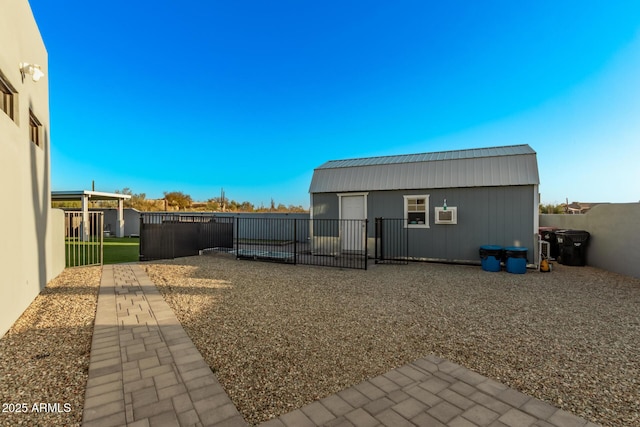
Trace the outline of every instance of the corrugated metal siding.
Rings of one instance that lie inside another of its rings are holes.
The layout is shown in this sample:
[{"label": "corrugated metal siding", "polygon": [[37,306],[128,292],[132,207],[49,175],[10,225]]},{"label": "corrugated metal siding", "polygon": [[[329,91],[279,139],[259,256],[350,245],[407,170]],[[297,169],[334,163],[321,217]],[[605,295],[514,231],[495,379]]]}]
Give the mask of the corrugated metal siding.
[{"label": "corrugated metal siding", "polygon": [[[479,246],[493,244],[504,246],[522,246],[528,249],[528,261],[533,263],[535,242],[533,229],[534,201],[532,186],[506,186],[502,187],[433,189],[426,192],[417,190],[409,191],[392,191],[370,192],[368,196],[368,218],[371,225],[376,217],[395,218],[402,218],[404,213],[404,194],[429,194],[429,229],[408,229],[409,257],[448,261],[462,261],[479,262]],[[449,206],[456,206],[458,210],[458,223],[454,225],[434,223],[434,206],[442,206],[445,197]],[[375,237],[374,227],[369,226],[369,237]]]},{"label": "corrugated metal siding", "polygon": [[[465,150],[464,154],[432,153],[445,160],[427,160],[403,162],[396,161],[398,157],[414,160],[415,156],[393,156],[387,164],[385,158],[375,158],[378,163],[368,162],[364,159],[359,159],[331,162],[351,166],[329,167],[324,165],[314,171],[310,189],[312,193],[362,191],[433,188],[472,187],[539,184],[538,167],[535,153],[529,146],[517,146],[513,147],[503,147],[504,150],[489,149]],[[468,151],[477,152],[477,157],[472,157]],[[528,154],[523,154],[523,147],[528,147]],[[430,157],[425,154],[416,156],[420,158]],[[519,152],[517,154],[503,154],[511,151]]]}]

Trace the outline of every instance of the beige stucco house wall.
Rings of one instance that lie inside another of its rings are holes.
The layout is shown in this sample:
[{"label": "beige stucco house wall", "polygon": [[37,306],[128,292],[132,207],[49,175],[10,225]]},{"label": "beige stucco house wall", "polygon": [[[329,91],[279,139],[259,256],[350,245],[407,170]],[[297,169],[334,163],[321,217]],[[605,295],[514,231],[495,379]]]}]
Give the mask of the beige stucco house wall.
[{"label": "beige stucco house wall", "polygon": [[[27,0],[0,0],[0,214],[0,337],[4,334],[44,287],[48,281],[58,275],[64,267],[58,260],[54,260],[52,248],[55,242],[59,248],[60,237],[53,234],[53,220],[50,204],[50,139],[48,54]],[[39,64],[43,75],[36,83],[28,73],[23,79],[21,71],[21,63]]]}]

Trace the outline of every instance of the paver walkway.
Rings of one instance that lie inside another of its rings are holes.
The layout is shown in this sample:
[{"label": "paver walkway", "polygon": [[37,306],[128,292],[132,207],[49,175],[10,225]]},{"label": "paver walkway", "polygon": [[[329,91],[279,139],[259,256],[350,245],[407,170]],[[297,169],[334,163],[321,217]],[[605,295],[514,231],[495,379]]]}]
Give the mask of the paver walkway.
[{"label": "paver walkway", "polygon": [[[243,419],[157,289],[139,265],[104,265],[97,308],[82,426],[248,426]],[[262,424],[261,427],[376,426],[518,427],[523,426],[554,427],[592,427],[596,425],[451,362],[431,355]]]},{"label": "paver walkway", "polygon": [[153,283],[139,265],[109,265],[103,267],[93,337],[83,416],[83,427],[97,426],[247,426],[245,422]]},{"label": "paver walkway", "polygon": [[262,424],[261,427],[351,426],[364,427],[388,426],[469,427],[485,426],[496,427],[524,427],[528,426],[549,427],[596,427],[596,425],[542,401],[524,394],[454,363],[431,355],[364,382],[275,419]]}]

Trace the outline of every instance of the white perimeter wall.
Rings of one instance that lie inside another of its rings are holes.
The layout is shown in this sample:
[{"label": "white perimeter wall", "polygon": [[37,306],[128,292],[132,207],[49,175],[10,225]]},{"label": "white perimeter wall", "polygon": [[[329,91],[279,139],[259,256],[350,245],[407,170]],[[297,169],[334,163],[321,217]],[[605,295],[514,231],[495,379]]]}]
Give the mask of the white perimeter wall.
[{"label": "white perimeter wall", "polygon": [[[0,0],[0,70],[17,93],[14,97],[16,106],[14,120],[0,110],[0,117],[0,251],[0,337],[4,334],[50,280],[60,272],[59,262],[54,263],[50,248],[53,243],[50,191],[50,139],[48,88],[49,77],[47,52],[27,0]],[[22,81],[20,70],[20,62],[40,64],[45,75],[36,83],[28,76]],[[41,124],[41,147],[36,146],[30,139],[29,114],[30,108]]]},{"label": "white perimeter wall", "polygon": [[540,215],[540,227],[551,226],[566,229],[574,229],[585,230],[590,233],[590,240],[587,250],[587,264],[596,267],[635,277],[640,279],[640,203],[630,203],[626,204],[603,204],[595,206],[587,214],[573,215],[554,215],[546,214]]}]

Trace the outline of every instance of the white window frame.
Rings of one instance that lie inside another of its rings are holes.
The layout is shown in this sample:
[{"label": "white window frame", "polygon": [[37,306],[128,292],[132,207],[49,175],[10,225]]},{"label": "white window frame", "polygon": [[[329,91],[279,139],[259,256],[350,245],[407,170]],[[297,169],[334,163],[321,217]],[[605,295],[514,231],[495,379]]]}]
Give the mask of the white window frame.
[{"label": "white window frame", "polygon": [[[404,208],[405,228],[429,228],[429,195],[403,195],[404,203]],[[425,219],[424,224],[414,224],[410,223],[410,214],[413,212],[423,212],[421,211],[413,210],[409,210],[409,201],[418,199],[424,199],[424,211]]]}]

